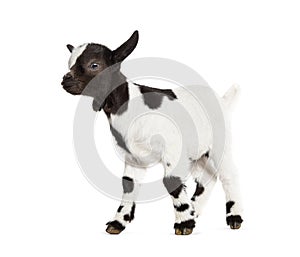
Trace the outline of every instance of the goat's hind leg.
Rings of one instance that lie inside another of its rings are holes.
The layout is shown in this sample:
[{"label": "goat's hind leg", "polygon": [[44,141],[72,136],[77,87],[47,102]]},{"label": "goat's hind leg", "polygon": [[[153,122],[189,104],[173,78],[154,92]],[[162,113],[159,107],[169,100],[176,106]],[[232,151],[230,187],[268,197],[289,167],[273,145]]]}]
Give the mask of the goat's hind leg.
[{"label": "goat's hind leg", "polygon": [[242,206],[240,194],[239,181],[238,177],[237,170],[232,160],[231,152],[227,152],[224,156],[221,164],[219,170],[219,177],[222,183],[226,198],[226,219],[227,225],[229,225],[231,229],[239,229],[243,221],[242,216]]},{"label": "goat's hind leg", "polygon": [[184,181],[185,180],[184,176],[171,174],[167,171],[163,181],[164,185],[169,193],[172,199],[175,213],[175,222],[174,227],[176,235],[187,235],[191,234],[195,225],[195,218],[194,214],[193,207],[186,191]]},{"label": "goat's hind leg", "polygon": [[202,157],[198,160],[192,163],[192,175],[196,184],[196,189],[192,197],[192,202],[194,209],[196,218],[197,217],[202,214],[204,208],[207,202],[216,183],[217,179],[217,172],[215,168],[212,160],[210,159],[208,154]]}]

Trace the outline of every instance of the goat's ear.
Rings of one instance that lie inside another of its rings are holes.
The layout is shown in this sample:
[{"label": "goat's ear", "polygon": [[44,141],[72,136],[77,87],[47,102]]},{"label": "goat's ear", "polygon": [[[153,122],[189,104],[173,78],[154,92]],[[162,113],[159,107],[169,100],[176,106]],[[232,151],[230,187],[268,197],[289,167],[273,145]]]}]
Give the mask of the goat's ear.
[{"label": "goat's ear", "polygon": [[123,61],[126,57],[130,55],[131,53],[135,48],[138,42],[139,36],[137,29],[126,42],[125,42],[115,50],[113,52],[113,58],[116,63]]},{"label": "goat's ear", "polygon": [[74,48],[75,47],[69,44],[66,45],[66,46],[70,52],[72,52]]}]

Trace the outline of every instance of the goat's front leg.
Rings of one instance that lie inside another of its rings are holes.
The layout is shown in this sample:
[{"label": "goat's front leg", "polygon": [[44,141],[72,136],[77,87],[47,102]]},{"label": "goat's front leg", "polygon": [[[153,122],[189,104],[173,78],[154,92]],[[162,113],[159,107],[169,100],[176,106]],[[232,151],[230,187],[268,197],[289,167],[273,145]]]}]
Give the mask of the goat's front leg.
[{"label": "goat's front leg", "polygon": [[145,172],[145,168],[139,168],[131,166],[126,163],[123,178],[122,176],[123,195],[121,203],[117,210],[116,214],[113,220],[107,223],[107,227],[106,232],[110,234],[119,234],[125,229],[126,225],[130,223],[134,219],[135,207],[135,202],[139,189],[139,183],[144,176]]}]

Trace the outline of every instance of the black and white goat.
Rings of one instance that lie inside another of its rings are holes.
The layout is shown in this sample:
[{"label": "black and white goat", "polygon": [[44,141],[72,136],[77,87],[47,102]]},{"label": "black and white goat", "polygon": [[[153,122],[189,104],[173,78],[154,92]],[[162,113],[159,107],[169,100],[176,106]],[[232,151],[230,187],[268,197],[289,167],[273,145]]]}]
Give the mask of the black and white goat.
[{"label": "black and white goat", "polygon": [[[126,160],[123,181],[123,199],[112,221],[108,222],[107,232],[111,234],[118,234],[134,219],[135,203],[138,189],[137,184],[146,170],[147,166],[155,161],[160,162],[164,168],[164,174],[163,182],[173,201],[175,213],[175,235],[187,235],[192,233],[195,223],[195,219],[202,211],[204,204],[208,198],[218,177],[222,182],[226,197],[226,222],[233,229],[238,229],[243,221],[241,217],[241,201],[239,195],[239,189],[235,167],[232,160],[232,155],[230,147],[230,133],[228,117],[228,107],[238,91],[236,87],[232,87],[219,102],[225,117],[226,131],[226,143],[223,157],[217,172],[213,153],[212,144],[212,134],[209,126],[209,122],[202,108],[183,88],[169,89],[159,89],[140,85],[127,81],[125,76],[118,70],[115,74],[125,80],[109,94],[99,109],[103,109],[109,121],[112,134],[115,138],[118,146],[125,152]],[[93,78],[107,68],[123,61],[136,47],[138,40],[138,34],[136,30],[131,37],[117,49],[113,51],[103,45],[91,43],[82,45],[76,48],[71,45],[66,45],[71,53],[69,64],[70,71],[64,76],[62,83],[64,89],[74,95],[80,95]],[[167,120],[154,113],[166,105],[170,106],[175,103],[180,103],[189,114],[197,126],[198,138],[196,144],[187,145],[186,149],[182,149],[180,136]],[[173,168],[181,157],[181,167],[192,175],[196,183],[196,190],[191,199],[185,189],[185,177],[180,173],[174,173]],[[155,114],[139,118],[128,131],[122,124],[130,117],[136,108],[147,111],[151,111]],[[149,144],[149,140],[154,135],[161,135],[163,143],[159,141]],[[203,172],[212,175],[209,183],[203,184]],[[134,101],[134,105],[130,104],[132,99],[139,99]],[[153,94],[150,98],[148,93]]]}]

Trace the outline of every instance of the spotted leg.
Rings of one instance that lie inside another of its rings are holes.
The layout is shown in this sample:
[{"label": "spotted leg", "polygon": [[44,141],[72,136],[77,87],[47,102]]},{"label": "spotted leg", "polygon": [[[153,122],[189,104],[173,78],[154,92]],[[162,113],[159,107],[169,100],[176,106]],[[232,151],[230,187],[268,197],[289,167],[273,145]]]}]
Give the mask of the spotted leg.
[{"label": "spotted leg", "polygon": [[226,219],[227,225],[229,225],[231,229],[239,229],[243,221],[242,216],[241,218],[242,212],[242,205],[241,201],[239,183],[237,171],[232,159],[231,155],[228,151],[224,156],[221,164],[219,170],[219,176],[225,193],[226,199]]},{"label": "spotted leg", "polygon": [[201,159],[193,163],[192,168],[192,174],[194,179],[196,183],[196,189],[192,197],[192,202],[195,212],[195,216],[197,217],[203,213],[203,210],[208,200],[215,185],[217,180],[217,176],[216,169],[215,169],[213,161],[207,156],[203,156]]},{"label": "spotted leg", "polygon": [[177,176],[164,176],[163,182],[173,201],[174,208],[175,214],[175,222],[174,227],[176,235],[187,235],[191,234],[195,226],[194,213],[191,203],[186,191],[184,183],[182,178]]},{"label": "spotted leg", "polygon": [[126,164],[124,174],[122,180],[123,191],[123,195],[121,203],[117,210],[116,214],[113,220],[107,223],[107,227],[106,232],[110,234],[119,234],[125,229],[126,225],[130,223],[134,219],[135,207],[136,207],[135,202],[139,189],[139,183],[145,175],[145,168],[140,168],[134,167]]}]

